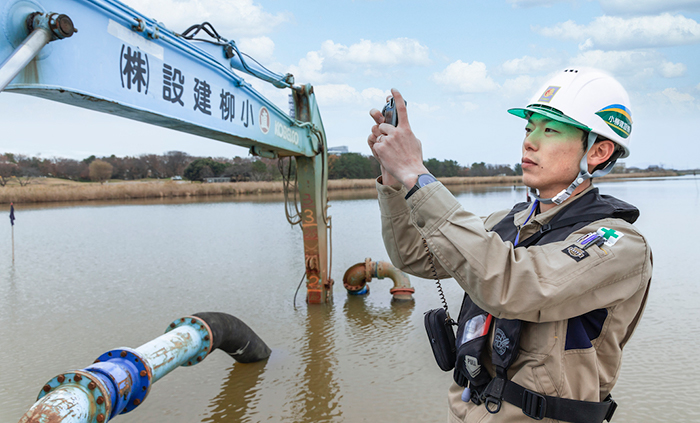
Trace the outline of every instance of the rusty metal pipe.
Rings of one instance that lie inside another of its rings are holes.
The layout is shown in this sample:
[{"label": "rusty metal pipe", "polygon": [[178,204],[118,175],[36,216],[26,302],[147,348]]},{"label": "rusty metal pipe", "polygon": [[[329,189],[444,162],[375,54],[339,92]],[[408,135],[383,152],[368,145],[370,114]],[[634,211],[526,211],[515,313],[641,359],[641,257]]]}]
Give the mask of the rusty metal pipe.
[{"label": "rusty metal pipe", "polygon": [[96,421],[96,415],[92,420],[89,412],[91,400],[91,394],[80,388],[73,387],[67,388],[57,389],[50,395],[45,396],[35,403],[33,407],[21,418],[20,423],[31,422],[47,422],[78,423],[90,421]]},{"label": "rusty metal pipe", "polygon": [[411,287],[408,275],[395,267],[390,263],[381,261],[373,262],[370,258],[366,258],[364,263],[359,263],[352,266],[345,272],[343,279],[344,287],[351,293],[359,293],[367,288],[367,282],[371,282],[374,277],[381,279],[388,277],[394,282],[394,287],[389,290],[392,295],[394,300],[403,301],[412,300],[415,289]]},{"label": "rusty metal pipe", "polygon": [[[234,345],[242,344],[235,350],[229,351],[222,347],[232,357],[243,362],[259,361],[270,356],[270,350],[258,336],[241,321],[232,316],[221,313],[201,313],[200,316],[187,316],[172,322],[165,334],[135,349],[122,348],[109,351],[101,355],[94,364],[84,369],[66,372],[55,377],[44,386],[35,404],[23,416],[19,423],[58,421],[69,423],[102,423],[118,415],[134,410],[144,401],[154,383],[178,367],[196,365],[220,345],[227,343]],[[226,328],[238,329],[239,335],[227,333]],[[220,321],[237,323],[234,325],[222,325]]]}]

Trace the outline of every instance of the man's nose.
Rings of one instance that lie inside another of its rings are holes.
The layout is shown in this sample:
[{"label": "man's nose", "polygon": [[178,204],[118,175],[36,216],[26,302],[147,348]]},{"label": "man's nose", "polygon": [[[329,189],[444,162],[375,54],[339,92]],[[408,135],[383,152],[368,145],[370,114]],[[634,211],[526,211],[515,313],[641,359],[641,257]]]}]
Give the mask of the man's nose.
[{"label": "man's nose", "polygon": [[539,147],[540,140],[539,138],[539,134],[537,130],[535,130],[531,132],[524,138],[523,145],[524,150],[537,150]]}]

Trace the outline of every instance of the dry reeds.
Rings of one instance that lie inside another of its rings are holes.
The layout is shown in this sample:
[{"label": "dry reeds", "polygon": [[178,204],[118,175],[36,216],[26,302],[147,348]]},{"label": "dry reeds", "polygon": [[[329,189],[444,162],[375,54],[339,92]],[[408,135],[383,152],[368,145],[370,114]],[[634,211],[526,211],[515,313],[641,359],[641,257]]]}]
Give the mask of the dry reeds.
[{"label": "dry reeds", "polygon": [[[43,182],[22,187],[16,185],[0,187],[0,204],[53,202],[76,201],[120,200],[159,198],[181,198],[215,196],[234,196],[255,194],[283,193],[283,186],[281,181],[258,182],[212,183],[208,184],[194,183],[182,183],[171,181],[140,181],[99,184],[93,183],[59,182],[55,181]],[[513,185],[522,183],[522,176],[493,176],[491,177],[458,177],[438,178],[442,183],[449,186],[462,185]],[[375,179],[360,179],[344,180],[329,180],[327,190],[351,190],[372,189],[375,185]],[[603,179],[637,178],[649,177],[676,176],[675,172],[657,172],[653,173],[621,174],[606,175]]]},{"label": "dry reeds", "polygon": [[169,198],[203,196],[232,196],[249,194],[282,192],[282,182],[250,182],[199,184],[167,182],[145,182],[143,183],[115,183],[102,185],[91,183],[61,186],[53,185],[31,185],[23,187],[8,186],[0,190],[0,203],[8,203],[12,201],[18,203],[56,202],[71,201],[122,200],[156,198]]}]

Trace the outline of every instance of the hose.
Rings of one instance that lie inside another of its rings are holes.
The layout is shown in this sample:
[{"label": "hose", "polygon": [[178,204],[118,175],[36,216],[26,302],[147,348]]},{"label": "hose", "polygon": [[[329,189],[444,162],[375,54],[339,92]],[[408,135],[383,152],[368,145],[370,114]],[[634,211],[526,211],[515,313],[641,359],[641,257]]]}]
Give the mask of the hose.
[{"label": "hose", "polygon": [[218,348],[227,353],[237,361],[243,363],[247,363],[259,361],[267,358],[271,355],[271,350],[259,336],[243,322],[234,316],[225,313],[215,312],[205,312],[194,314],[194,316],[204,320],[211,330],[213,341],[211,350]]}]

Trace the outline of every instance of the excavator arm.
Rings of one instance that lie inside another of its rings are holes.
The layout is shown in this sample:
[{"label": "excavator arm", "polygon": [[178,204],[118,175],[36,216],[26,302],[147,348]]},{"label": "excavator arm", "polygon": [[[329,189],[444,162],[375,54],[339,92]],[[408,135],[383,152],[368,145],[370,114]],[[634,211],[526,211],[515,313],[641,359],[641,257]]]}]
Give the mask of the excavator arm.
[{"label": "excavator arm", "polygon": [[[332,281],[329,274],[327,196],[327,150],[325,133],[312,85],[295,85],[292,75],[277,75],[241,54],[234,42],[226,40],[216,33],[208,43],[173,31],[116,0],[0,0],[0,61],[0,89],[35,96],[115,115],[248,148],[252,154],[272,158],[295,156],[304,245],[308,303],[325,303],[331,299]],[[291,90],[294,112],[292,118],[254,89],[240,75],[247,74],[272,84],[278,88]],[[198,27],[211,35],[213,28]]]}]

